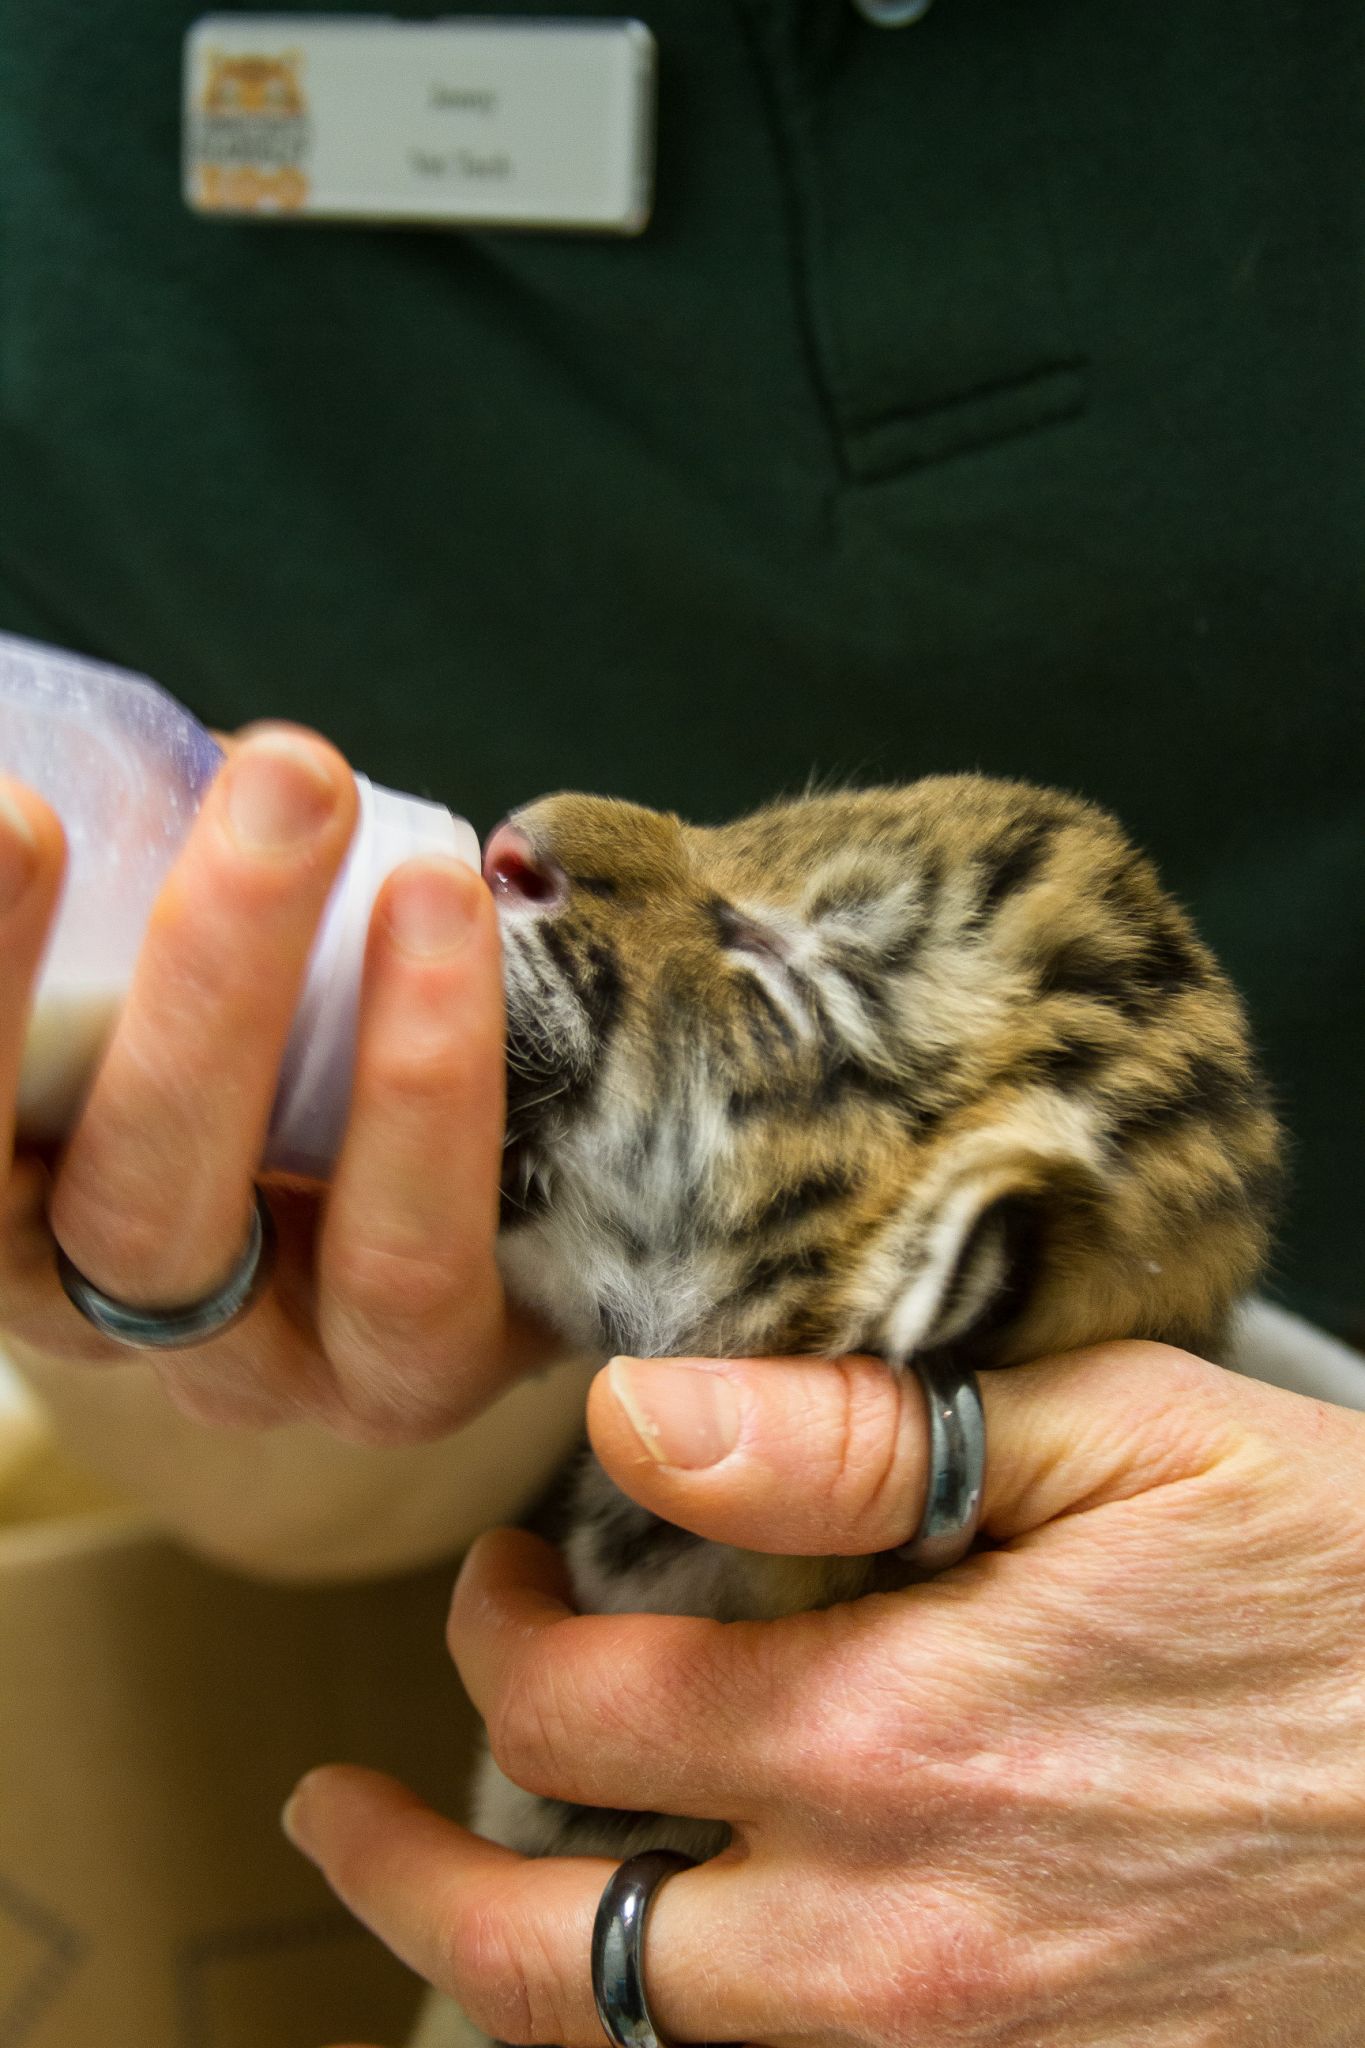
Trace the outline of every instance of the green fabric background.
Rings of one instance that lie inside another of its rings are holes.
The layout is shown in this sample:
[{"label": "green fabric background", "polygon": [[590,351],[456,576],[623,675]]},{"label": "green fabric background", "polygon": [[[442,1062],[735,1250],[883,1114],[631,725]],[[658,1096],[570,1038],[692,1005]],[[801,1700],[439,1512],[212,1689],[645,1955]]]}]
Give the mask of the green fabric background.
[{"label": "green fabric background", "polygon": [[716,819],[819,773],[890,778],[969,766],[1063,783],[1111,804],[1158,859],[1245,990],[1296,1147],[1296,1187],[1277,1275],[1286,1298],[1333,1322],[1365,1305],[1365,630],[1365,13],[1358,0],[1152,0],[1138,8],[1075,0],[940,0],[918,26],[878,32],[841,0],[664,0],[641,8],[661,44],[658,210],[641,241],[207,222],[182,209],[177,161],[183,0],[47,0],[0,16],[0,623],[147,669],[217,724],[277,713],[316,723],[380,779],[441,794],[481,824],[549,787],[586,785]]}]

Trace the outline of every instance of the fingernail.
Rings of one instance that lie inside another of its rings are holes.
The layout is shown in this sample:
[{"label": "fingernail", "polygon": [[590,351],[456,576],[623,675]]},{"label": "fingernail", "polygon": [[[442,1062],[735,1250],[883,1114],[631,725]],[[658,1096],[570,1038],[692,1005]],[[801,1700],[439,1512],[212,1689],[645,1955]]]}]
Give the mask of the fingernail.
[{"label": "fingernail", "polygon": [[617,1357],[608,1364],[609,1379],[613,1390],[647,1452],[659,1463],[696,1470],[717,1464],[734,1449],[739,1439],[740,1415],[737,1395],[727,1379],[714,1371],[662,1361]]},{"label": "fingernail", "polygon": [[396,941],[406,952],[425,959],[453,951],[462,943],[470,927],[479,892],[467,885],[469,871],[453,860],[447,863],[428,861],[407,864],[393,876],[385,898],[385,917]]},{"label": "fingernail", "polygon": [[16,803],[0,790],[0,913],[7,913],[18,905],[32,880],[36,865],[37,843],[29,823]]},{"label": "fingernail", "polygon": [[313,752],[303,743],[283,734],[253,739],[228,765],[226,809],[230,828],[242,849],[252,854],[276,854],[290,850],[317,833],[335,809],[338,798],[337,787]]}]

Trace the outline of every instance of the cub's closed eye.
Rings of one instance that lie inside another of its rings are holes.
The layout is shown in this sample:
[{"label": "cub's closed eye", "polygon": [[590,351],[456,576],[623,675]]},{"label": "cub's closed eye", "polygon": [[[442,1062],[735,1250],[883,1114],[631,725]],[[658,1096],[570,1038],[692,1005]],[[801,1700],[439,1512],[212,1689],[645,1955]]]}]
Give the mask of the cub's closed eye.
[{"label": "cub's closed eye", "polygon": [[727,950],[751,954],[786,965],[788,956],[786,947],[780,936],[727,903],[717,900],[710,907],[718,942]]}]

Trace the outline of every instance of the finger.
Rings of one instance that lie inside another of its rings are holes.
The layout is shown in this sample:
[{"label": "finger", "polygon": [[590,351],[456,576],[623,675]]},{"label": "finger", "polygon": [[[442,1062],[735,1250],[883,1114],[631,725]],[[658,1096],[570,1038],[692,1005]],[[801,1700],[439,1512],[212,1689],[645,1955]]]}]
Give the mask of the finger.
[{"label": "finger", "polygon": [[65,854],[63,832],[53,812],[38,796],[10,778],[0,776],[0,958],[5,963],[0,985],[0,1169],[7,1173],[13,1156],[16,1104],[34,982],[61,884]]},{"label": "finger", "polygon": [[507,1776],[526,1790],[573,1802],[743,1822],[756,1813],[786,1753],[780,1705],[756,1716],[753,1703],[771,1690],[769,1624],[728,1623],[677,1615],[578,1615],[571,1609],[564,1561],[547,1545],[522,1531],[498,1530],[480,1539],[467,1556],[452,1598],[448,1638],[463,1683],[485,1720],[494,1759]]},{"label": "finger", "polygon": [[[524,1859],[438,1816],[392,1779],[356,1767],[332,1766],[308,1774],[286,1808],[286,1830],[353,1912],[417,1973],[455,1999],[468,2017],[498,2041],[601,2048],[604,2036],[595,2012],[590,1973],[591,1934],[598,1901],[615,1864],[603,1858]],[[723,2041],[771,2038],[784,1989],[760,1938],[772,1924],[759,1884],[739,1863],[724,1861],[681,1873],[659,1888],[651,1910],[645,1951],[647,1996],[660,2027],[673,2039]]]},{"label": "finger", "polygon": [[[58,1280],[47,1216],[51,1173],[39,1159],[19,1158],[0,1201],[0,1326],[9,1340],[64,1364],[119,1365],[136,1356],[153,1361],[173,1406],[195,1422],[259,1429],[284,1422],[331,1417],[338,1398],[327,1367],[310,1335],[274,1289],[266,1291],[244,1320],[223,1336],[186,1352],[138,1354],[104,1336],[72,1306]],[[270,1202],[276,1216],[287,1197],[276,1191]],[[287,1212],[280,1229],[282,1248],[288,1239]]]},{"label": "finger", "polygon": [[[857,1356],[835,1362],[807,1359],[730,1362],[616,1359],[593,1381],[588,1404],[589,1431],[599,1459],[622,1490],[669,1521],[717,1541],[762,1551],[803,1555],[870,1555],[906,1542],[919,1526],[925,1498],[928,1444],[924,1399],[916,1376]],[[1199,1471],[1230,1446],[1236,1436],[1221,1370],[1165,1346],[1115,1343],[1040,1364],[980,1375],[988,1442],[982,1527],[1003,1540],[1084,1506],[1097,1506]]]},{"label": "finger", "polygon": [[220,1285],[240,1255],[247,1228],[251,1180],[260,1158],[279,1069],[317,923],[349,841],[357,808],[353,779],[334,748],[297,728],[268,728],[252,733],[212,785],[185,849],[155,904],[125,1005],[55,1185],[51,1220],[60,1243],[97,1286],[137,1305],[169,1305],[199,1298]]},{"label": "finger", "polygon": [[5,964],[0,991],[0,1156],[7,1170],[14,1150],[14,1106],[29,1024],[29,1007],[65,863],[65,844],[59,823],[47,805],[22,783],[0,775],[0,957]]},{"label": "finger", "polygon": [[15,1160],[16,1116],[34,985],[61,885],[65,861],[64,835],[55,814],[35,793],[11,779],[0,777],[0,956],[5,966],[0,981],[0,1325],[17,1335],[37,1291],[51,1284],[52,1252],[45,1216],[50,1179],[44,1166],[32,1156]]},{"label": "finger", "polygon": [[503,1130],[503,1007],[500,954],[493,902],[479,875],[455,859],[409,861],[388,880],[377,903],[367,950],[355,1074],[346,1138],[333,1182],[320,1249],[318,1324],[352,1409],[380,1428],[389,1415],[408,1432],[425,1418],[446,1427],[481,1406],[507,1372],[502,1343],[503,1295],[493,1257]]}]

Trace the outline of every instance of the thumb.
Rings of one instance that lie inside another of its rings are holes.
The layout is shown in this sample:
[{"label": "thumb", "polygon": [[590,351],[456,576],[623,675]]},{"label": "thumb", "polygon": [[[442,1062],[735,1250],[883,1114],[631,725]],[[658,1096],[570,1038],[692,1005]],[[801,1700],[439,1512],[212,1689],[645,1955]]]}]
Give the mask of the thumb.
[{"label": "thumb", "polygon": [[[857,1355],[837,1361],[804,1358],[737,1361],[614,1359],[593,1381],[587,1414],[593,1447],[610,1476],[629,1496],[671,1522],[711,1539],[758,1551],[802,1555],[868,1555],[908,1541],[919,1526],[925,1498],[928,1435],[924,1399],[916,1374]],[[1021,1535],[1062,1515],[1131,1496],[1210,1469],[1241,1442],[1240,1406],[1284,1398],[1175,1349],[1145,1342],[1122,1342],[980,1376],[988,1439],[982,1529],[1000,1541]]]}]

